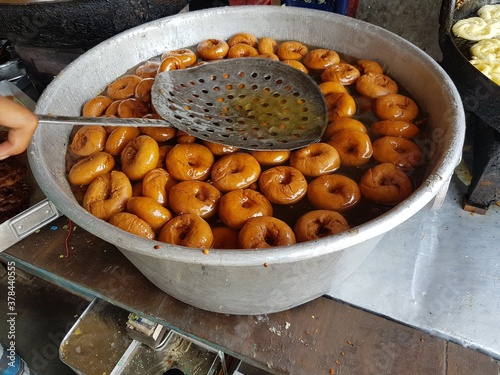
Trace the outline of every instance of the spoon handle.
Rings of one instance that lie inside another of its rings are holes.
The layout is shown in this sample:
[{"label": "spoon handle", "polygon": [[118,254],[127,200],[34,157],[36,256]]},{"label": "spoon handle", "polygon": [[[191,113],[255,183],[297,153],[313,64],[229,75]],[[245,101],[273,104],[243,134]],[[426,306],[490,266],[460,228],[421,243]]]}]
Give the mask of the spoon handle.
[{"label": "spoon handle", "polygon": [[131,118],[94,117],[63,116],[41,115],[37,115],[39,120],[39,125],[51,125],[51,124],[72,126],[79,125],[89,125],[112,126],[146,127],[163,127],[170,126],[170,124],[163,120],[157,119]]}]

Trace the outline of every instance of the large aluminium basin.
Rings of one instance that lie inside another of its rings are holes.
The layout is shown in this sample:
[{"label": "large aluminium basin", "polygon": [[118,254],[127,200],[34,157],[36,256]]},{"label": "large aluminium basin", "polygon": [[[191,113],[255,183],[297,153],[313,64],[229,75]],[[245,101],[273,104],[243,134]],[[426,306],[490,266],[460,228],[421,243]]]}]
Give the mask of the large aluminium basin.
[{"label": "large aluminium basin", "polygon": [[[199,250],[169,245],[136,237],[92,216],[81,207],[73,196],[65,174],[65,155],[70,129],[57,126],[39,126],[29,149],[31,167],[42,190],[63,213],[82,228],[113,244],[153,283],[168,294],[191,305],[210,311],[233,314],[261,314],[285,310],[321,296],[346,279],[375,247],[383,235],[422,209],[429,209],[435,201],[445,193],[451,176],[461,157],[465,126],[461,102],[454,86],[444,71],[426,54],[412,44],[385,30],[361,21],[327,12],[298,8],[267,6],[243,6],[218,8],[181,14],[150,22],[119,34],[94,47],[63,70],[43,93],[35,110],[40,114],[79,115],[83,104],[104,89],[106,85],[140,62],[169,50],[193,45],[206,38],[226,39],[238,32],[249,32],[259,37],[270,36],[278,40],[297,40],[313,46],[329,48],[351,56],[379,61],[386,72],[408,90],[429,118],[430,138],[424,149],[429,159],[424,181],[409,198],[380,217],[343,233],[316,241],[268,250],[211,250],[207,256]],[[92,267],[88,263],[80,267]]]}]

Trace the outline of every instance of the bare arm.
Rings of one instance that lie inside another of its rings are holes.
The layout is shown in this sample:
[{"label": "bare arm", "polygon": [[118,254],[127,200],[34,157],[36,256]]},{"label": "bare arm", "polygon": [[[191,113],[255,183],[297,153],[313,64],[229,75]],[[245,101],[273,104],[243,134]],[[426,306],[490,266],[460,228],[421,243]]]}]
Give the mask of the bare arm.
[{"label": "bare arm", "polygon": [[34,113],[21,105],[14,102],[8,98],[0,96],[0,124],[8,128],[9,128],[8,137],[6,141],[0,144],[0,161],[10,156],[19,154],[27,148],[38,124],[38,118]]}]

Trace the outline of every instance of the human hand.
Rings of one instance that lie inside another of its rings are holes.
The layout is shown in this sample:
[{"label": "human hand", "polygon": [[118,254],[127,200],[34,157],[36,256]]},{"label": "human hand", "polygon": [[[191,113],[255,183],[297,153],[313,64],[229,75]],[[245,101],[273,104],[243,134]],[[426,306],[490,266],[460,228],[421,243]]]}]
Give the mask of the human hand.
[{"label": "human hand", "polygon": [[0,144],[0,161],[10,156],[19,154],[26,150],[29,144],[38,124],[38,119],[36,115],[28,109],[6,97],[0,96],[0,125],[4,126],[8,128],[8,135],[7,140]]}]

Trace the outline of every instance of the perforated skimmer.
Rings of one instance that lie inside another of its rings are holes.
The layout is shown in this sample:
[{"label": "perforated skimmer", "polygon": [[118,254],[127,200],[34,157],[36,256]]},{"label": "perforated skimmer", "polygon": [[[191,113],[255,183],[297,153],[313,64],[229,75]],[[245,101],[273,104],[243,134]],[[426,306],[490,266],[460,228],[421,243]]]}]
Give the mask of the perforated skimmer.
[{"label": "perforated skimmer", "polygon": [[236,58],[212,62],[186,69],[166,71],[157,75],[151,93],[151,100],[156,111],[164,120],[136,118],[74,117],[39,115],[39,125],[46,123],[69,125],[136,126],[172,126],[200,139],[251,150],[259,150],[296,149],[317,141],[321,138],[327,125],[328,113],[325,98],[318,86],[310,76],[284,63],[262,58]]},{"label": "perforated skimmer", "polygon": [[305,146],[320,139],[327,124],[328,115],[325,99],[318,86],[310,76],[286,64],[268,59],[256,58],[235,58],[208,63],[192,68],[163,72],[157,76],[151,92],[153,104],[159,115],[174,126],[200,139],[248,149],[293,149]]}]

